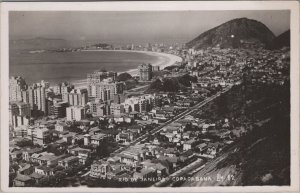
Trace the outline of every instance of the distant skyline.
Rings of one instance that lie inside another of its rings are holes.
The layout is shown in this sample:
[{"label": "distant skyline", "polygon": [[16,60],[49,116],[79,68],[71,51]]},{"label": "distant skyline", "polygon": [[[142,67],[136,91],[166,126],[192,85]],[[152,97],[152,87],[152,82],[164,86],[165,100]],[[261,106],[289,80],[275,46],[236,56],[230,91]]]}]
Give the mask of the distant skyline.
[{"label": "distant skyline", "polygon": [[10,12],[9,23],[10,39],[28,39],[37,37],[63,39],[75,41],[85,41],[98,40],[104,42],[136,43],[155,42],[173,42],[184,43],[194,38],[204,32],[223,23],[236,18],[247,17],[245,18],[254,19],[263,23],[277,36],[290,28],[290,12],[286,10],[267,11],[259,10],[253,11],[164,11],[154,12],[156,11],[138,12],[120,12],[114,11],[110,12],[98,11],[100,12],[77,11],[14,11]]}]

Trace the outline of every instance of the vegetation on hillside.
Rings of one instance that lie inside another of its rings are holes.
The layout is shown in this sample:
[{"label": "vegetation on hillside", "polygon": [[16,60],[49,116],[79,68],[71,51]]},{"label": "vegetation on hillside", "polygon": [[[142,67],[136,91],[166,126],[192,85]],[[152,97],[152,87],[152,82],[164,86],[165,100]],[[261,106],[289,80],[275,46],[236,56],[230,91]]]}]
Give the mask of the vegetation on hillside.
[{"label": "vegetation on hillside", "polygon": [[221,118],[229,118],[235,127],[244,127],[251,131],[246,135],[238,139],[239,147],[237,151],[231,154],[224,160],[217,165],[217,170],[235,165],[239,178],[235,183],[246,186],[257,185],[290,185],[290,100],[289,83],[282,86],[270,85],[253,85],[245,83],[242,86],[233,88],[231,91],[219,98],[202,112],[203,116],[213,117],[217,120]]},{"label": "vegetation on hillside", "polygon": [[197,80],[196,78],[187,74],[179,77],[170,77],[161,79],[157,79],[153,82],[152,82],[147,91],[148,92],[173,92],[186,91],[188,87],[190,87],[192,82],[196,82]]}]

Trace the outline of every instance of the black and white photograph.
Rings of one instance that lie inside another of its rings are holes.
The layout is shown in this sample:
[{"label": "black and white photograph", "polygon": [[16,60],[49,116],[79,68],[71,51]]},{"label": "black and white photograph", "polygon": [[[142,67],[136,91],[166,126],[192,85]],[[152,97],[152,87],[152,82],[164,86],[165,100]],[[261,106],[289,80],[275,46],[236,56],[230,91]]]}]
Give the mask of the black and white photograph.
[{"label": "black and white photograph", "polygon": [[88,3],[84,5],[73,3],[41,5],[16,3],[7,3],[1,22],[1,189],[19,192],[48,190],[55,191],[137,191],[141,190],[173,192],[183,190],[201,191],[206,189],[223,191],[227,188],[240,188],[244,191],[259,187],[266,191],[282,190],[299,191],[299,119],[299,2],[285,3],[278,1],[272,10],[270,2],[264,2],[260,4],[242,3],[233,10],[224,3],[224,10],[215,2],[191,2],[184,4],[177,2],[157,2],[152,4],[145,2],[121,2]]}]

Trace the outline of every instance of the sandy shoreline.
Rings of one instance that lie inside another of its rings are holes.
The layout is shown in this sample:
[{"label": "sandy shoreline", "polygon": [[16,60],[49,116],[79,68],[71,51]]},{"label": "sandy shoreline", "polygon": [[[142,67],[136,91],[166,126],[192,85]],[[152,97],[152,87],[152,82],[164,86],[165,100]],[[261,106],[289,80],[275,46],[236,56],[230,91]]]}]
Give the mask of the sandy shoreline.
[{"label": "sandy shoreline", "polygon": [[[103,52],[107,51],[112,52],[110,51],[123,52],[130,52],[141,53],[157,57],[158,58],[157,62],[153,63],[151,63],[151,65],[156,66],[160,66],[160,68],[161,70],[166,67],[174,64],[177,62],[182,62],[182,58],[178,56],[172,54],[155,52],[150,51],[146,51],[128,50],[84,50],[85,52],[92,51],[98,51]],[[87,80],[85,79],[83,79],[81,80],[72,81],[73,85],[77,88],[87,87]],[[123,72],[126,72],[134,76],[138,74],[138,70],[136,69],[130,69],[126,71]],[[117,73],[122,73],[120,72],[119,72]]]}]

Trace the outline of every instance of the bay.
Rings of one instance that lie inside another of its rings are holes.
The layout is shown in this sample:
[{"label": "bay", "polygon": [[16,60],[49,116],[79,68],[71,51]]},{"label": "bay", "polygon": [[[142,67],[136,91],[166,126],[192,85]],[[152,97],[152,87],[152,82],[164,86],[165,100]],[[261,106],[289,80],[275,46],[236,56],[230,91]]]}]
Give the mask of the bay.
[{"label": "bay", "polygon": [[134,52],[110,51],[93,51],[71,52],[53,52],[35,53],[17,52],[11,51],[9,57],[9,71],[10,76],[22,76],[26,81],[29,84],[43,80],[53,83],[57,83],[63,81],[69,81],[80,80],[86,78],[87,74],[97,70],[104,69],[108,71],[122,72],[137,68],[140,63],[156,63],[163,58],[144,53]]}]

